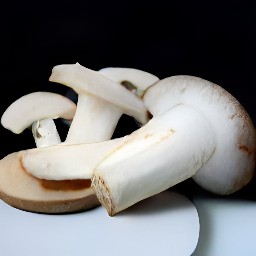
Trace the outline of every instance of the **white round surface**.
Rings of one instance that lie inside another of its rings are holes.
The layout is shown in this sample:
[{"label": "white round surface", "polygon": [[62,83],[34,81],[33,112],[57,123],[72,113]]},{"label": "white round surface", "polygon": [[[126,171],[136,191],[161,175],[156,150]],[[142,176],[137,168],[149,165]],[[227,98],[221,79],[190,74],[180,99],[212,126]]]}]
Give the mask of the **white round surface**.
[{"label": "white round surface", "polygon": [[29,256],[33,255],[42,256],[46,256],[58,255],[62,256],[99,255],[110,256],[120,255],[124,256],[129,255],[141,255],[154,256],[159,255],[163,256],[167,255],[184,256],[191,255],[195,249],[198,241],[199,233],[199,221],[197,211],[195,207],[191,201],[182,195],[175,192],[165,191],[155,196],[145,200],[122,212],[113,217],[109,217],[106,211],[102,206],[89,211],[79,213],[60,215],[52,215],[38,214],[19,210],[12,207],[0,200],[0,256]]}]

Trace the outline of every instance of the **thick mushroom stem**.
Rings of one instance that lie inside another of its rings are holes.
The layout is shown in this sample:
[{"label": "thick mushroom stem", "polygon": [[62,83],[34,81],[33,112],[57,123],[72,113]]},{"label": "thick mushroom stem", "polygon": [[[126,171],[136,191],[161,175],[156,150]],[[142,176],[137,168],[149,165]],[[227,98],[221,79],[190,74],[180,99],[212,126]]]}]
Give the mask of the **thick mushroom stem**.
[{"label": "thick mushroom stem", "polygon": [[148,120],[148,114],[143,102],[141,99],[122,86],[97,72],[84,67],[77,63],[75,64],[68,64],[55,66],[49,79],[50,81],[60,83],[73,89],[78,95],[78,99],[77,110],[65,143],[68,144],[83,143],[103,141],[110,139],[113,133],[118,120],[123,113],[127,114],[132,116],[144,125]]},{"label": "thick mushroom stem", "polygon": [[93,173],[92,182],[92,186],[100,202],[107,210],[110,216],[112,216],[119,212],[144,199],[161,192],[194,175],[198,170],[211,156],[215,147],[215,138],[214,133],[207,119],[204,115],[190,107],[179,105],[152,119],[149,123],[133,133],[125,144],[119,148],[97,166]]},{"label": "thick mushroom stem", "polygon": [[157,115],[181,103],[192,106],[206,115],[215,133],[216,141],[216,147],[212,156],[202,168],[194,175],[193,179],[202,187],[207,190],[217,194],[226,195],[236,192],[246,185],[252,178],[254,174],[256,150],[256,132],[252,120],[247,112],[237,99],[232,96],[228,91],[216,84],[198,77],[188,76],[175,76],[163,79],[147,90],[143,99],[146,106],[153,115]]},{"label": "thick mushroom stem", "polygon": [[49,119],[45,119],[39,120],[37,121],[32,124],[32,133],[37,147],[45,147],[59,144],[61,141],[60,137],[53,119],[47,118]]},{"label": "thick mushroom stem", "polygon": [[68,132],[66,139],[64,143],[67,144],[88,143],[104,141],[110,139],[121,115],[123,114],[121,110],[115,106],[101,99],[96,97],[89,94],[82,94],[78,96],[77,106],[77,110],[74,117]]}]

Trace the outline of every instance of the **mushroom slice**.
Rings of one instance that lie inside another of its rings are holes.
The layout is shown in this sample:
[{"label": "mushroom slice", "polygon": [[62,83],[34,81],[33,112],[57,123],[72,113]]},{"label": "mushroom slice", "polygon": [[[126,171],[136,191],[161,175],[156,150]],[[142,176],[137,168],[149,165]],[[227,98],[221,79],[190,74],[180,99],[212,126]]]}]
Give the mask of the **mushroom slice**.
[{"label": "mushroom slice", "polygon": [[100,202],[107,210],[110,216],[112,216],[119,212],[144,199],[159,193],[184,180],[194,175],[199,168],[209,159],[215,147],[214,133],[207,119],[199,112],[192,107],[181,105],[177,106],[153,118],[144,126],[130,135],[125,143],[102,161],[94,170],[92,180],[92,186]]},{"label": "mushroom slice", "polygon": [[83,179],[91,179],[93,170],[102,160],[110,155],[122,145],[127,139],[127,137],[124,137],[102,142],[77,144],[71,145],[62,144],[44,148],[33,149],[24,151],[22,155],[22,164],[24,169],[29,173],[38,178],[50,180],[60,180]]},{"label": "mushroom slice", "polygon": [[174,76],[162,80],[147,90],[144,99],[145,104],[151,113],[156,116],[181,103],[185,104],[194,108],[203,114],[210,122],[216,138],[216,147],[212,156],[200,169],[193,177],[196,182],[205,189],[217,194],[227,195],[237,191],[246,185],[252,179],[255,166],[256,136],[252,121],[246,111],[239,102],[231,94],[221,87],[206,80],[197,77],[187,76]]},{"label": "mushroom slice", "polygon": [[132,116],[144,125],[148,120],[147,111],[142,100],[119,84],[109,79],[97,72],[84,67],[77,63],[78,64],[67,64],[55,66],[49,79],[50,81],[60,83],[73,89],[78,95],[77,109],[72,123],[69,130],[65,143],[67,144],[86,143],[103,141],[111,138],[117,123],[121,115],[124,113]]},{"label": "mushroom slice", "polygon": [[62,118],[69,120],[72,120],[76,110],[76,106],[74,102],[63,96],[62,95],[50,92],[34,92],[23,96],[12,103],[6,110],[2,116],[1,120],[1,124],[7,129],[17,134],[21,133],[28,127],[32,126],[32,130],[35,140],[37,146],[47,146],[56,144],[60,143],[60,139],[54,121],[51,119]]},{"label": "mushroom slice", "polygon": [[0,161],[0,197],[7,203],[17,208],[29,211],[45,213],[58,213],[71,212],[90,209],[100,204],[94,192],[91,187],[91,180],[92,172],[96,165],[112,152],[116,150],[123,142],[125,138],[112,140],[104,142],[87,144],[67,145],[61,144],[49,147],[37,148],[30,149],[10,154]]},{"label": "mushroom slice", "polygon": [[22,151],[14,153],[8,155],[0,161],[0,196],[3,201],[12,206],[27,211],[45,213],[63,213],[87,210],[100,204],[91,187],[90,180],[86,179],[82,180],[76,180],[54,181],[39,179],[27,173],[22,164],[22,157],[25,151]]},{"label": "mushroom slice", "polygon": [[137,96],[142,97],[147,88],[149,87],[158,81],[159,81],[159,78],[152,74],[138,69],[131,68],[111,67],[107,67],[109,68],[104,68],[98,71],[98,72],[112,80],[123,85],[125,87],[135,93]]}]

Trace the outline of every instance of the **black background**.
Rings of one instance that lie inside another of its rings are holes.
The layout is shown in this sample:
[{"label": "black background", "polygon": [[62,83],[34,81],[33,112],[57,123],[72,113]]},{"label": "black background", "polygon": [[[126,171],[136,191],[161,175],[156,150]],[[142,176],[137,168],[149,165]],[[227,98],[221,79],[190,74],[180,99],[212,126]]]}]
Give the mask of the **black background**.
[{"label": "black background", "polygon": [[[46,2],[10,1],[2,6],[1,25],[1,74],[0,115],[15,100],[25,94],[36,91],[50,91],[65,94],[66,90],[65,86],[48,82],[52,67],[59,64],[72,64],[78,62],[82,65],[94,70],[110,66],[117,67],[131,67],[150,72],[161,78],[182,74],[198,76],[216,83],[222,86],[237,98],[248,111],[255,125],[256,122],[255,107],[255,92],[254,94],[256,67],[255,63],[256,51],[255,35],[256,31],[255,14],[255,4],[251,1],[147,1],[66,1],[58,1]],[[0,127],[1,158],[14,151],[34,147],[33,138],[28,130],[20,135],[16,135]],[[134,123],[129,119],[122,118],[119,128],[124,128],[128,132],[133,129]],[[250,185],[246,191],[246,195],[256,192]],[[200,189],[192,183],[189,188]],[[185,183],[176,187],[184,189]]]}]

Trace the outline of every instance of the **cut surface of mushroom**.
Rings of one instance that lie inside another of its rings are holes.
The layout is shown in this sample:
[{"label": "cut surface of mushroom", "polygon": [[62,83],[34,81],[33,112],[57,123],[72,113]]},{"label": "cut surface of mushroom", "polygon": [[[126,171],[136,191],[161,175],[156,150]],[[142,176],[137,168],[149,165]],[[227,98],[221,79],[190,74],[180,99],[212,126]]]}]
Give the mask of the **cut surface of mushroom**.
[{"label": "cut surface of mushroom", "polygon": [[8,155],[0,161],[0,198],[11,206],[27,211],[45,213],[62,213],[86,210],[99,205],[99,202],[95,194],[90,186],[90,180],[73,180],[71,181],[67,180],[58,182],[54,181],[39,179],[27,173],[22,164],[22,156],[25,151],[19,151],[21,152],[13,153]]},{"label": "cut surface of mushroom", "polygon": [[194,175],[197,170],[209,159],[215,147],[214,134],[206,118],[189,106],[179,105],[152,119],[143,127],[128,136],[128,141],[106,158],[94,169],[92,180],[92,186],[100,202],[107,210],[110,216],[112,216],[119,212],[144,199],[159,193],[184,180]]},{"label": "cut surface of mushroom", "polygon": [[124,113],[132,116],[140,122],[145,124],[148,120],[147,111],[142,100],[119,84],[109,79],[97,72],[84,67],[77,63],[78,64],[66,64],[55,66],[49,79],[50,81],[60,83],[69,87],[76,91],[78,97],[77,110],[65,141],[66,144],[86,143],[103,141],[111,138],[117,123],[121,115]]},{"label": "cut surface of mushroom", "polygon": [[25,150],[15,153],[10,154],[0,161],[0,197],[7,203],[17,208],[29,211],[45,213],[57,213],[72,212],[89,209],[100,204],[91,186],[91,182],[92,172],[96,165],[120,146],[123,142],[125,138],[120,139],[110,140],[105,142],[71,145],[60,144],[53,146],[36,148]]},{"label": "cut surface of mushroom", "polygon": [[50,92],[35,92],[28,94],[21,97],[12,103],[6,110],[2,116],[1,120],[1,124],[7,129],[14,133],[19,134],[23,132],[28,127],[32,126],[32,131],[37,146],[48,146],[60,143],[60,138],[54,122],[52,119],[61,118],[69,120],[72,120],[76,110],[76,106],[74,102],[63,96],[62,95]]},{"label": "cut surface of mushroom", "polygon": [[145,104],[151,113],[156,116],[181,103],[192,106],[196,109],[204,114],[211,124],[216,137],[216,147],[212,156],[200,169],[192,178],[202,187],[214,193],[226,195],[236,192],[247,184],[253,176],[255,165],[256,138],[255,131],[252,121],[246,111],[238,101],[228,92],[223,88],[206,80],[197,77],[189,76],[174,76],[160,81],[149,89],[144,96],[144,100]]}]

